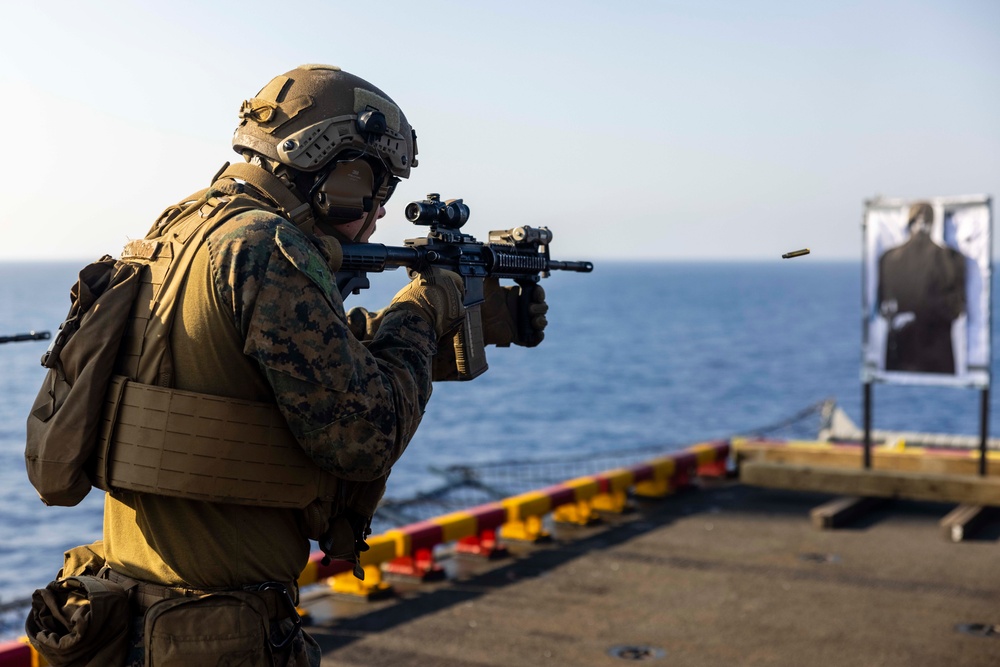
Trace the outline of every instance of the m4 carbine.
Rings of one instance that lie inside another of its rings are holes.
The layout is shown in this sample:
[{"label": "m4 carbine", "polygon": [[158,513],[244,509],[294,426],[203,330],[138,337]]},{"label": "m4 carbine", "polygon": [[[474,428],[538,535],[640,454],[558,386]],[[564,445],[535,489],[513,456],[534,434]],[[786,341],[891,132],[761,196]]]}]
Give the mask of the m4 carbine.
[{"label": "m4 carbine", "polygon": [[553,237],[549,228],[525,226],[489,232],[489,243],[480,243],[472,236],[458,231],[469,219],[469,209],[460,198],[441,202],[439,194],[429,194],[425,200],[408,204],[404,215],[416,225],[428,225],[430,230],[427,236],[405,240],[405,248],[368,243],[344,244],[341,269],[337,274],[338,287],[343,298],[371,286],[367,274],[404,266],[417,273],[435,266],[457,273],[464,281],[466,317],[454,340],[458,380],[471,380],[487,370],[480,307],[484,300],[484,280],[492,277],[513,279],[521,288],[519,299],[519,338],[528,345],[537,344],[538,339],[530,324],[529,308],[539,277],[548,277],[550,271],[559,270],[589,273],[594,269],[590,261],[553,261],[548,250]]}]

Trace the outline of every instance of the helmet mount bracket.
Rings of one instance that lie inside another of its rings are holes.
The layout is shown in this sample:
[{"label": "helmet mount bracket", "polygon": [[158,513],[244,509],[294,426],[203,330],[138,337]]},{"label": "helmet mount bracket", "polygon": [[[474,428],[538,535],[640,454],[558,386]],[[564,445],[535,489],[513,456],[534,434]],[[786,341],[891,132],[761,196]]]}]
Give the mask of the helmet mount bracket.
[{"label": "helmet mount bracket", "polygon": [[360,133],[365,136],[368,142],[372,142],[379,136],[386,134],[388,128],[386,119],[384,114],[380,111],[372,109],[366,109],[358,113],[356,124]]}]

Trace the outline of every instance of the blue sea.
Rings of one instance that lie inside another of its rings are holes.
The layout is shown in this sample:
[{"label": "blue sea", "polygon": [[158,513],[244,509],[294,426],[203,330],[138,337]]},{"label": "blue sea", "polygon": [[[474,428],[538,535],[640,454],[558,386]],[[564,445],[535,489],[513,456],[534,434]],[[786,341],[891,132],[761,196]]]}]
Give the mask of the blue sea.
[{"label": "blue sea", "polygon": [[[597,262],[593,274],[555,274],[544,282],[551,308],[545,342],[536,349],[489,349],[490,371],[472,382],[438,384],[419,431],[392,474],[387,498],[404,498],[434,488],[442,481],[431,469],[528,459],[583,459],[610,451],[655,446],[670,450],[704,440],[744,433],[781,420],[827,397],[833,397],[857,423],[861,423],[860,347],[861,329],[860,262],[831,263],[805,258],[755,263],[649,263]],[[0,604],[27,596],[55,576],[66,548],[99,539],[102,531],[102,494],[94,492],[75,508],[44,507],[27,480],[23,460],[25,420],[44,373],[38,362],[47,342],[0,344],[0,592]],[[69,290],[82,263],[0,263],[0,335],[56,329],[69,307]],[[875,389],[875,428],[977,434],[980,394],[974,390],[879,385]],[[407,279],[401,271],[372,276],[373,290],[348,299],[348,305],[383,306]]]}]

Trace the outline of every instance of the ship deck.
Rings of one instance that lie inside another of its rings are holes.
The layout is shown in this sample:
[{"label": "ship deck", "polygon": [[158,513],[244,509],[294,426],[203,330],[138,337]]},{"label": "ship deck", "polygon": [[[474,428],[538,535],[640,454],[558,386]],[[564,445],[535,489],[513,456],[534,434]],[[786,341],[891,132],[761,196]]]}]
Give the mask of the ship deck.
[{"label": "ship deck", "polygon": [[324,647],[324,665],[438,665],[448,667],[511,665],[606,666],[634,661],[675,666],[748,665],[993,665],[1000,659],[1000,577],[997,572],[999,524],[987,524],[973,539],[953,544],[942,537],[939,522],[954,504],[895,500],[844,528],[818,531],[809,521],[810,510],[834,497],[826,494],[765,489],[724,480],[705,480],[698,489],[639,505],[636,510],[591,527],[556,527],[551,542],[536,544],[509,543],[510,557],[491,561],[462,555],[442,560],[449,579],[433,583],[395,582],[395,597],[368,603],[330,595],[317,588],[305,591],[303,606],[310,611],[309,632]]}]

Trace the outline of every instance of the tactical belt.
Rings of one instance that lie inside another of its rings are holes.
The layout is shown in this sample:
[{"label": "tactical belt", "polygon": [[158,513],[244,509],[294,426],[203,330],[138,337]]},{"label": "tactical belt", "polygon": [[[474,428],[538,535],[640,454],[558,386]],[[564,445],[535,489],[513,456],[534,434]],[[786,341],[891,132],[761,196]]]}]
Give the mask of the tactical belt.
[{"label": "tactical belt", "polygon": [[315,500],[335,500],[338,485],[336,477],[321,470],[307,455],[292,435],[276,405],[236,399],[138,383],[121,376],[112,377],[102,417],[94,475],[94,485],[106,491],[127,490],[203,501],[301,509]]},{"label": "tactical belt", "polygon": [[215,593],[238,592],[256,593],[266,604],[269,618],[273,620],[296,615],[295,606],[298,595],[297,582],[293,581],[285,583],[271,582],[246,586],[239,589],[199,589],[165,586],[137,580],[105,567],[97,576],[120,585],[129,592],[130,599],[139,613],[144,613],[152,605],[162,600],[186,597],[201,598]]}]

